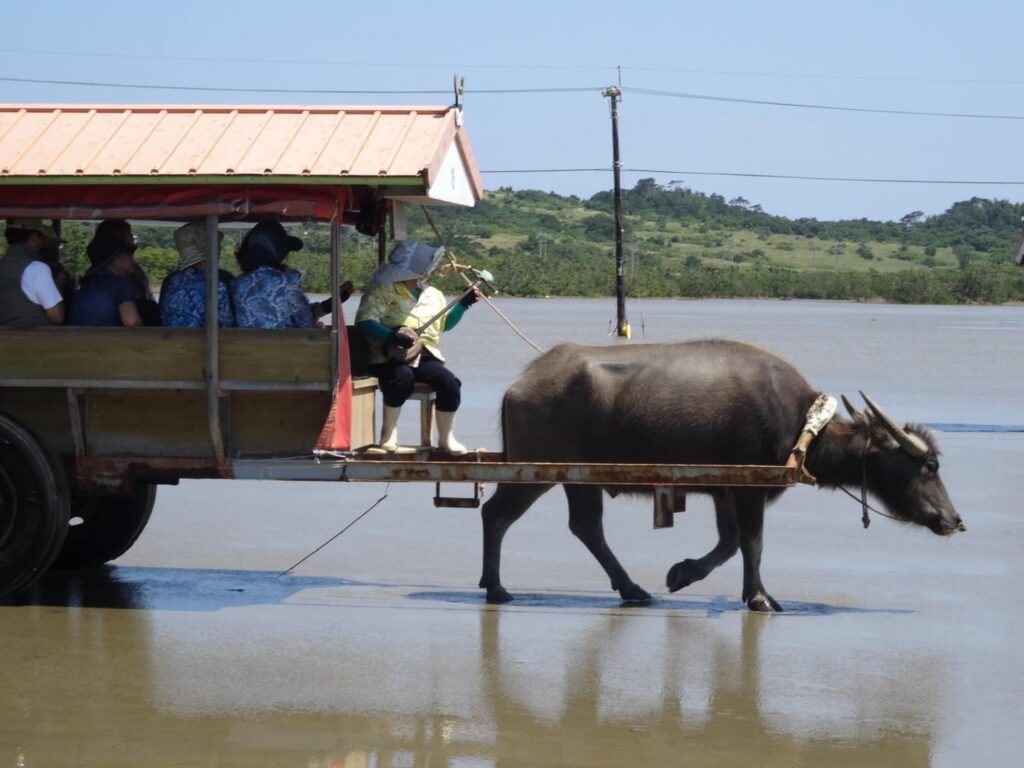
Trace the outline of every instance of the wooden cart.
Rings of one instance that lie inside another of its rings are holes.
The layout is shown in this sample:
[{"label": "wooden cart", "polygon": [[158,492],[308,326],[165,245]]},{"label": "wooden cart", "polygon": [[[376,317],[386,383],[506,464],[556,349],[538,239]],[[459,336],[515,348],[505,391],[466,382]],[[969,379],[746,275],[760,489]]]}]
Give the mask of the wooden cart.
[{"label": "wooden cart", "polygon": [[[372,456],[358,450],[373,441],[376,381],[353,376],[352,350],[344,323],[304,330],[218,329],[216,290],[217,257],[207,261],[207,323],[205,328],[0,328],[0,598],[28,587],[48,569],[94,567],[123,555],[143,530],[153,507],[156,486],[191,477],[420,482],[559,482],[657,486],[655,524],[669,526],[687,485],[793,485],[800,467],[728,467],[515,464],[496,454],[474,454],[456,459],[424,449],[412,456]],[[215,225],[228,222],[316,220],[331,226],[332,317],[341,319],[339,242],[342,227],[371,202],[388,218],[379,222],[378,253],[383,259],[389,236],[403,237],[405,204],[474,205],[483,191],[459,107],[129,107],[0,105],[0,215],[46,217],[54,221],[114,219],[181,222],[205,216],[212,231],[210,252],[216,254]],[[430,397],[423,395],[424,421],[429,443]]]}]

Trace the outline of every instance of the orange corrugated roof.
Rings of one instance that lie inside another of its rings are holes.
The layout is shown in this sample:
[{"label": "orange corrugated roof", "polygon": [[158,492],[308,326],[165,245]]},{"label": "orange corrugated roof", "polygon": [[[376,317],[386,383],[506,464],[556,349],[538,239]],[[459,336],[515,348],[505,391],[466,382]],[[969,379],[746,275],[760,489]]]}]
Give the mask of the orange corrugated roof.
[{"label": "orange corrugated roof", "polygon": [[179,180],[197,176],[215,183],[229,183],[235,179],[253,183],[253,177],[306,178],[311,182],[344,183],[350,178],[379,179],[381,183],[419,178],[428,187],[454,144],[458,149],[477,200],[482,194],[479,172],[466,136],[453,107],[335,106],[298,107],[292,106],[160,106],[0,105],[0,179],[5,183],[66,183],[73,179],[103,183],[146,179]]}]

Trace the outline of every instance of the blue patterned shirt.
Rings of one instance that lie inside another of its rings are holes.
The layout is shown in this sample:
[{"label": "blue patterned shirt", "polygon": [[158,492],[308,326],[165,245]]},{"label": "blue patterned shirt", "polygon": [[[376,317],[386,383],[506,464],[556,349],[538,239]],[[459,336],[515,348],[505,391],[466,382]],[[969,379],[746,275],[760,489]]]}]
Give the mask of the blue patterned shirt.
[{"label": "blue patterned shirt", "polygon": [[314,324],[312,310],[301,287],[301,276],[299,272],[284,271],[267,266],[261,266],[253,271],[234,278],[231,288],[238,327],[271,329],[284,328],[311,328]]},{"label": "blue patterned shirt", "polygon": [[[164,326],[175,327],[204,327],[206,318],[205,269],[187,268],[168,275],[161,288],[159,299],[161,318]],[[229,292],[231,275],[220,269],[218,277],[218,322],[221,327],[235,327],[235,319]]]}]

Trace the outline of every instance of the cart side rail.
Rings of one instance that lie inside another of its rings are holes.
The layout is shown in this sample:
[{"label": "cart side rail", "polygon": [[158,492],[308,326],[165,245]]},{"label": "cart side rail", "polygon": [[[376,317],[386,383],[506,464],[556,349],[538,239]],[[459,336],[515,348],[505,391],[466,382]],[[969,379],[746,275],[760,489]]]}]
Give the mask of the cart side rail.
[{"label": "cart side rail", "polygon": [[[111,328],[55,327],[24,330],[3,329],[0,333],[0,387],[117,388],[146,389],[202,389],[205,385],[204,361],[205,336],[202,328]],[[308,389],[329,391],[331,370],[330,330],[320,329],[257,330],[227,328],[220,332],[220,377],[222,389]]]}]

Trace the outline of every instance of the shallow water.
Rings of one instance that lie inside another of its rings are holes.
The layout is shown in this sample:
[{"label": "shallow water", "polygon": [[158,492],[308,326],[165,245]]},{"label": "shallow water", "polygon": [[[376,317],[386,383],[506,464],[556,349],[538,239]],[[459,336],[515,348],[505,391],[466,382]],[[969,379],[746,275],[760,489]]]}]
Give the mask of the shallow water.
[{"label": "shallow water", "polygon": [[[152,522],[135,547],[110,570],[87,576],[52,575],[19,604],[0,606],[0,766],[361,766],[684,765],[1017,766],[1023,757],[1018,734],[1024,694],[1022,575],[1024,419],[1022,408],[1024,309],[729,301],[634,301],[629,305],[636,341],[722,335],[765,345],[796,362],[816,387],[853,396],[861,388],[899,419],[934,424],[944,451],[942,474],[969,532],[946,539],[880,518],[862,531],[858,506],[844,496],[799,486],[768,511],[763,577],[786,614],[752,616],[739,601],[741,563],[735,558],[699,584],[670,596],[662,584],[672,562],[705,553],[716,537],[709,501],[693,497],[673,529],[653,531],[649,502],[618,499],[606,503],[607,538],[632,577],[658,598],[649,608],[623,608],[594,560],[567,531],[564,495],[551,491],[508,533],[502,579],[518,600],[505,607],[486,606],[478,589],[480,533],[477,511],[432,508],[430,487],[195,481],[161,489]],[[451,364],[466,384],[458,431],[464,442],[497,449],[496,418],[500,394],[534,352],[479,305],[445,341]],[[503,300],[500,305],[542,347],[563,339],[605,344],[614,302],[582,300]],[[387,498],[349,531],[286,577],[276,577],[386,493]],[[402,428],[415,434],[414,412]]]}]

